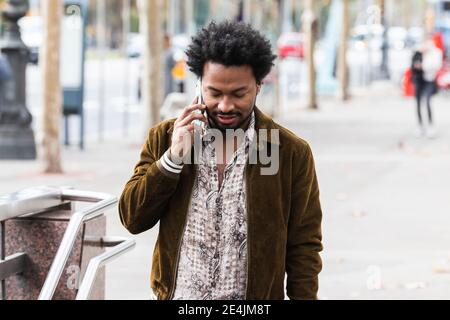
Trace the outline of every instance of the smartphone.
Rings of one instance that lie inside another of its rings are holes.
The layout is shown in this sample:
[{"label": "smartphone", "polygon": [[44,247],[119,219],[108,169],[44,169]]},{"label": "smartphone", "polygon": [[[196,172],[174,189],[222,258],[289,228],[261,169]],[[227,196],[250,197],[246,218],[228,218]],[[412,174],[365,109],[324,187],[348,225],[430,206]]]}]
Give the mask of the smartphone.
[{"label": "smartphone", "polygon": [[[204,101],[202,93],[202,82],[201,78],[199,79],[198,80],[196,86],[196,95],[198,99],[198,104],[205,104]],[[205,124],[205,123],[199,120],[195,120],[193,121],[194,125],[196,125],[202,127],[202,129],[204,128]],[[193,111],[200,114],[203,114],[202,111],[198,110]]]}]

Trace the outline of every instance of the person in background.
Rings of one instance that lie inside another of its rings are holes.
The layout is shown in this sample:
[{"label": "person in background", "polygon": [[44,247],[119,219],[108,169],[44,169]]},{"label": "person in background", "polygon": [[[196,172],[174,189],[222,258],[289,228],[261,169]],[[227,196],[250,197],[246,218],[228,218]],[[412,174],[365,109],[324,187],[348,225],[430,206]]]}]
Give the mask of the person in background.
[{"label": "person in background", "polygon": [[[434,126],[434,122],[431,103],[432,96],[437,92],[437,88],[436,79],[439,71],[442,67],[443,61],[443,56],[442,52],[435,44],[433,40],[427,40],[423,47],[413,55],[412,63],[413,81],[415,89],[415,95],[417,106],[417,110],[419,126],[419,135],[431,138],[435,136],[436,130]],[[424,120],[422,114],[422,102],[425,98],[428,115],[427,121]]]},{"label": "person in background", "polygon": [[174,53],[172,48],[171,37],[169,34],[164,34],[164,51],[163,55],[164,63],[164,97],[173,92],[174,90],[174,80],[172,76],[172,70],[175,65]]},{"label": "person in background", "polygon": [[441,32],[435,32],[433,35],[433,41],[436,47],[441,51],[443,55],[443,59],[445,59],[445,47],[443,35]]}]

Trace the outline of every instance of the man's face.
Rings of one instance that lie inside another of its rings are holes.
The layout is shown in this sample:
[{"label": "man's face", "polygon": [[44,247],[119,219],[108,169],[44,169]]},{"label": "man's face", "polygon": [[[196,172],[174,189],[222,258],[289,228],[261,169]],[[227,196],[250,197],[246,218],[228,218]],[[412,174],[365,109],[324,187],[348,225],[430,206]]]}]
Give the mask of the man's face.
[{"label": "man's face", "polygon": [[204,67],[202,82],[203,97],[206,105],[209,123],[211,127],[224,131],[227,129],[246,129],[250,121],[250,117],[254,109],[256,98],[259,88],[250,66],[225,66],[221,64],[212,62],[207,62]]}]

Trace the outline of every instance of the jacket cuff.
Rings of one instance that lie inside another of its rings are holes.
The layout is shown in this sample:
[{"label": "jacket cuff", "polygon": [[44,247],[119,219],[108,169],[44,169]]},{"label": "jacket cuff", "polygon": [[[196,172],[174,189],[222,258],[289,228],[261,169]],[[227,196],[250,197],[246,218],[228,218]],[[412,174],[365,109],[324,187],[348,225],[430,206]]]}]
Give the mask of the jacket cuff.
[{"label": "jacket cuff", "polygon": [[182,172],[183,166],[184,165],[177,164],[169,158],[170,151],[166,151],[162,157],[157,161],[157,165],[160,170],[165,174],[171,177],[176,177]]}]

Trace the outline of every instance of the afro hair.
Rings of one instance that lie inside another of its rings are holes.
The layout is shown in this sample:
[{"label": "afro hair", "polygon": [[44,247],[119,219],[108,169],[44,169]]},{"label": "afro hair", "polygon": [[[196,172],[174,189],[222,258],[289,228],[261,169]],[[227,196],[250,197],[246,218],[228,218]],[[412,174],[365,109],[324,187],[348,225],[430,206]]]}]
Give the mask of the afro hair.
[{"label": "afro hair", "polygon": [[240,22],[234,22],[226,21],[219,23],[213,21],[207,26],[201,29],[193,38],[186,52],[188,59],[187,64],[190,70],[198,77],[203,76],[203,69],[206,62],[210,61],[227,66],[239,66],[248,65],[252,68],[253,74],[259,85],[269,73],[274,65],[275,55],[273,54],[269,40],[262,35],[248,24]]}]

